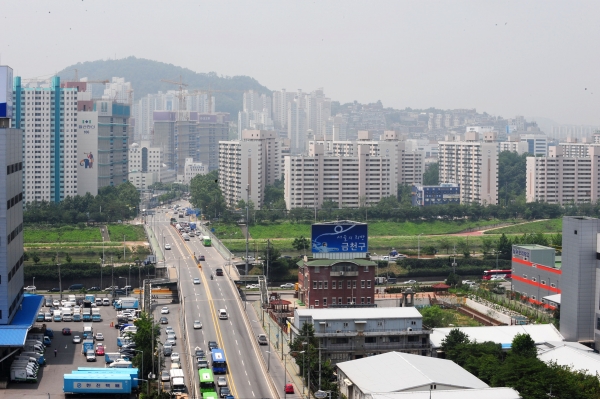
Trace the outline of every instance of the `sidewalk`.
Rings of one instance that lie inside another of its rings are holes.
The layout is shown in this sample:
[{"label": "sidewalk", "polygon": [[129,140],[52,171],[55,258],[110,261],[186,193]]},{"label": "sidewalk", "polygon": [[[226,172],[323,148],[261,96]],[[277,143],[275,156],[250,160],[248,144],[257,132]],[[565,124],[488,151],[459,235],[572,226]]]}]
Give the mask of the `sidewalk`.
[{"label": "sidewalk", "polygon": [[164,257],[162,249],[159,244],[156,236],[152,229],[149,225],[145,224],[144,226],[149,243],[153,253],[155,254],[157,259],[157,264],[158,262],[162,262],[164,261]]},{"label": "sidewalk", "polygon": [[[282,333],[281,329],[276,324],[268,315],[268,313],[262,311],[260,307],[260,301],[251,301],[252,306],[247,308],[246,312],[251,320],[255,317],[257,321],[262,321],[264,315],[264,328],[261,322],[259,326],[263,329],[265,334],[267,334],[271,349],[275,349],[271,353],[274,355],[281,367],[285,367],[286,378],[285,376],[286,383],[294,383],[295,394],[288,394],[287,397],[292,397],[296,396],[300,398],[307,397],[305,386],[301,377],[299,368],[292,357],[288,355],[290,351],[289,342],[289,338],[286,333]],[[285,358],[285,364],[282,363]]]}]

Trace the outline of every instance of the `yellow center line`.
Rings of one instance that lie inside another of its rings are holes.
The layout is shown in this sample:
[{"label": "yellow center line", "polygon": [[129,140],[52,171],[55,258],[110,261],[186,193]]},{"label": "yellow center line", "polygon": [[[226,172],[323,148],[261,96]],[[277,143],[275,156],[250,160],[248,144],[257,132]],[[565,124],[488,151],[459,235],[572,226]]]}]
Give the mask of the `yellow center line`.
[{"label": "yellow center line", "polygon": [[[229,357],[225,348],[224,340],[223,340],[219,325],[219,320],[217,316],[213,298],[209,288],[208,287],[207,281],[203,273],[200,273],[204,284],[205,284],[206,290],[209,300],[211,314],[217,333],[218,339],[220,340],[225,356],[226,361],[229,363]],[[232,388],[233,394],[234,397],[238,397],[237,391],[232,374],[227,371],[226,377],[228,381],[228,385]],[[193,253],[188,246],[186,242],[182,239],[181,235],[177,234],[182,241],[189,254],[190,254],[196,263],[196,260]],[[229,371],[229,365],[228,368]]]}]

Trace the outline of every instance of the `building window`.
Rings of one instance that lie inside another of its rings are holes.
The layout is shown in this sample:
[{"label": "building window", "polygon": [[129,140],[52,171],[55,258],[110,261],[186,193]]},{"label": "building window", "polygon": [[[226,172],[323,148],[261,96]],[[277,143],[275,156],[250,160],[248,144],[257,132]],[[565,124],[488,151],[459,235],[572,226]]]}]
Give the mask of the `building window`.
[{"label": "building window", "polygon": [[341,289],[343,288],[343,281],[339,280],[341,281],[338,281],[338,288]]},{"label": "building window", "polygon": [[347,304],[351,304],[351,298],[349,297],[347,297]]},{"label": "building window", "polygon": [[348,338],[344,337],[340,338],[335,338],[334,341],[335,344],[347,344],[349,342]]},{"label": "building window", "polygon": [[361,280],[361,288],[365,288],[365,280]]},{"label": "building window", "polygon": [[320,273],[320,268],[319,266],[315,266],[314,268],[314,272],[316,273]]},{"label": "building window", "polygon": [[365,337],[365,344],[371,344],[376,343],[376,337]]},{"label": "building window", "polygon": [[327,305],[327,298],[323,298],[323,307],[326,307]]},{"label": "building window", "polygon": [[347,288],[351,288],[351,280],[347,280]]},{"label": "building window", "polygon": [[367,304],[371,304],[371,297],[367,297]]},{"label": "building window", "polygon": [[315,305],[313,306],[318,307],[319,307],[319,300],[315,300]]},{"label": "building window", "polygon": [[324,288],[323,287],[322,281],[319,281],[318,284],[318,288],[320,289]]},{"label": "building window", "polygon": [[313,289],[317,289],[317,281],[313,281]]},{"label": "building window", "polygon": [[364,267],[364,272],[368,272],[369,271],[369,267],[367,266]]},{"label": "building window", "polygon": [[356,288],[357,284],[357,280],[352,280],[352,288]]},{"label": "building window", "polygon": [[361,304],[365,304],[365,297],[361,297]]},{"label": "building window", "polygon": [[348,323],[346,322],[344,322],[343,325],[344,327],[348,327]]},{"label": "building window", "polygon": [[328,281],[324,281],[324,289],[328,289]]},{"label": "building window", "polygon": [[597,320],[596,329],[599,330],[600,330],[600,317],[598,317]]},{"label": "building window", "polygon": [[336,305],[336,297],[332,297],[331,300],[332,305]]},{"label": "building window", "polygon": [[371,288],[371,280],[367,280],[367,288]]},{"label": "building window", "polygon": [[337,287],[335,279],[333,282],[332,280],[332,289],[336,289]]},{"label": "building window", "polygon": [[356,304],[356,297],[353,297],[352,299],[352,303],[353,305]]}]

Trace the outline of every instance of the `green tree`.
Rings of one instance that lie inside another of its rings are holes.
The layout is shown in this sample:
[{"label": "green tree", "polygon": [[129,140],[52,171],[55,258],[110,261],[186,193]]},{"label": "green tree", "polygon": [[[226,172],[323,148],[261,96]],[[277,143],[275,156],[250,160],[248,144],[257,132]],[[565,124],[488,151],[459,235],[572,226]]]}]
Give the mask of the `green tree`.
[{"label": "green tree", "polygon": [[438,185],[439,183],[439,165],[436,161],[436,163],[432,163],[428,165],[423,175],[423,184],[426,185]]},{"label": "green tree", "polygon": [[449,239],[445,237],[444,237],[439,240],[439,246],[441,250],[446,250],[447,255],[452,247],[452,245]]},{"label": "green tree", "polygon": [[515,355],[532,358],[537,358],[537,349],[535,343],[529,334],[523,334],[519,333],[514,337],[512,342],[511,353]]},{"label": "green tree", "polygon": [[309,239],[304,237],[305,236],[295,237],[292,243],[292,247],[298,251],[306,251],[311,249],[311,243]]},{"label": "green tree", "polygon": [[441,346],[442,350],[444,351],[448,359],[453,360],[456,358],[456,350],[460,345],[465,344],[470,342],[469,337],[467,334],[458,329],[452,329],[448,334],[442,341]]},{"label": "green tree", "polygon": [[287,262],[281,258],[281,252],[274,246],[271,244],[262,251],[263,264],[265,268],[265,275],[267,272],[267,260],[268,262],[268,280],[278,279],[286,276],[288,271]]},{"label": "green tree", "polygon": [[72,258],[68,252],[66,255],[66,262],[70,264],[72,262]]},{"label": "green tree", "polygon": [[32,254],[32,258],[35,264],[38,264],[40,261],[41,260],[40,257],[37,252],[35,252]]},{"label": "green tree", "polygon": [[445,282],[445,284],[452,286],[457,286],[461,284],[461,281],[460,276],[454,273],[450,273],[448,277]]},{"label": "green tree", "polygon": [[264,202],[270,209],[272,205],[279,201],[284,199],[284,192],[283,181],[277,180],[273,186],[269,185],[266,186],[264,192]]},{"label": "green tree", "polygon": [[492,239],[490,238],[483,238],[482,241],[482,251],[484,255],[484,256],[490,253],[494,247],[494,243]]},{"label": "green tree", "polygon": [[412,206],[412,188],[410,185],[404,184],[398,184],[397,191],[397,195],[398,201],[401,205],[408,206]]},{"label": "green tree", "polygon": [[423,317],[423,324],[430,328],[435,328],[444,327],[454,322],[454,317],[450,313],[444,312],[439,306],[435,305],[433,306],[426,307],[420,310]]},{"label": "green tree", "polygon": [[144,370],[142,375],[146,375],[152,368],[152,349],[157,350],[161,331],[159,324],[155,323],[146,312],[142,312],[139,318],[134,321],[134,324],[137,328],[136,333],[132,335],[133,342],[136,344],[136,348],[138,351],[132,361],[135,366]]},{"label": "green tree", "polygon": [[512,244],[511,240],[507,238],[505,234],[503,233],[497,243],[497,250],[499,253],[499,258],[504,259],[511,259],[512,257]]}]

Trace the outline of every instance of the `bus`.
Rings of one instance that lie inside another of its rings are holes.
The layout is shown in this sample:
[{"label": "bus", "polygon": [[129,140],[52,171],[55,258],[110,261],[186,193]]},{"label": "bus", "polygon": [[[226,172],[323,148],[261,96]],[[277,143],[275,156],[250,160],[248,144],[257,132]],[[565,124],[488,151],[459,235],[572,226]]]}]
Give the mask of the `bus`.
[{"label": "bus", "polygon": [[513,270],[510,269],[506,270],[490,270],[484,271],[482,278],[483,280],[502,279],[511,279],[512,277],[512,271]]},{"label": "bus", "polygon": [[198,370],[199,377],[200,383],[200,390],[202,393],[209,392],[215,392],[214,376],[212,370],[203,368]]},{"label": "bus", "polygon": [[214,374],[222,374],[227,373],[227,365],[224,352],[222,349],[213,349],[211,354],[212,362],[212,369]]},{"label": "bus", "polygon": [[215,391],[211,391],[213,392],[206,392],[202,393],[202,398],[205,399],[219,399],[219,397]]},{"label": "bus", "polygon": [[208,236],[203,236],[202,238],[202,242],[204,246],[211,246],[211,238]]}]

